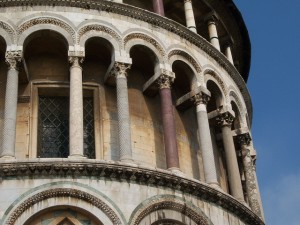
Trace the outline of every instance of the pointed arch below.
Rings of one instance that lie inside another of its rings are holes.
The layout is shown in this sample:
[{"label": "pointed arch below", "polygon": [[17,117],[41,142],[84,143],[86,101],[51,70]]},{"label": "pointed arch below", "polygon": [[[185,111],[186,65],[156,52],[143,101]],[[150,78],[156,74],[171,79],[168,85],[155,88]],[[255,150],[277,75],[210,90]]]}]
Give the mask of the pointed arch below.
[{"label": "pointed arch below", "polygon": [[123,40],[124,44],[125,51],[128,53],[129,53],[131,48],[134,46],[138,45],[142,45],[147,47],[151,49],[154,52],[160,63],[163,63],[166,56],[166,52],[162,45],[156,40],[160,40],[157,38],[156,39],[146,34],[142,33],[131,33],[126,36],[125,36]]},{"label": "pointed arch below", "polygon": [[146,200],[136,207],[131,216],[128,225],[138,225],[143,224],[150,225],[154,224],[159,223],[159,220],[170,220],[174,219],[178,224],[183,223],[184,225],[186,221],[189,221],[189,224],[196,225],[212,225],[212,223],[207,216],[203,213],[199,207],[197,207],[191,203],[184,200],[184,199],[171,195],[163,195],[159,196],[156,196]]}]

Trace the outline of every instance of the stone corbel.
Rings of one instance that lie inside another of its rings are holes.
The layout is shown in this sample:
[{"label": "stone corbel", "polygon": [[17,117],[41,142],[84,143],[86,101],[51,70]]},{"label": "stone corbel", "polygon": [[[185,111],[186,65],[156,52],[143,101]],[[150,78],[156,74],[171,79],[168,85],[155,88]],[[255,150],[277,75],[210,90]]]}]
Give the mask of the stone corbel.
[{"label": "stone corbel", "polygon": [[203,86],[198,86],[197,88],[179,98],[176,102],[176,106],[179,110],[183,111],[196,104],[197,106],[198,102],[199,101],[203,101],[208,102],[211,95],[210,91],[205,87]]},{"label": "stone corbel", "polygon": [[161,68],[156,71],[156,73],[144,84],[143,89],[143,93],[148,96],[154,96],[158,93],[159,87],[158,82],[162,85],[167,83],[163,81],[171,82],[172,83],[174,81],[175,77],[175,73],[169,70],[162,68]]}]

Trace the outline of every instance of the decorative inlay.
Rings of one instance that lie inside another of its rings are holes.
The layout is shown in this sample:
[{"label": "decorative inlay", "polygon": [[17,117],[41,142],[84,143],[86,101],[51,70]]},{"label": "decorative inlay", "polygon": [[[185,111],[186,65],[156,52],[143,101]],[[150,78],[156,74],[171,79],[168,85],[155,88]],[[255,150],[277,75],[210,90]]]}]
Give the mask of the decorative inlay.
[{"label": "decorative inlay", "polygon": [[99,209],[105,213],[112,222],[115,225],[120,225],[122,224],[116,213],[105,203],[101,200],[90,194],[82,191],[69,188],[55,188],[57,189],[52,189],[41,192],[31,197],[30,197],[20,204],[12,213],[8,219],[6,223],[6,225],[13,225],[17,219],[18,219],[21,214],[34,205],[44,200],[46,200],[52,198],[67,197],[71,197],[79,199],[87,202],[91,204]]},{"label": "decorative inlay", "polygon": [[93,25],[88,25],[81,28],[80,29],[78,32],[77,44],[79,44],[80,40],[84,34],[90,31],[97,31],[106,33],[111,36],[115,39],[121,44],[122,43],[122,39],[115,31],[108,27],[102,25],[96,24],[91,24]]},{"label": "decorative inlay", "polygon": [[158,42],[154,39],[153,38],[141,33],[132,33],[134,34],[129,34],[129,35],[125,37],[124,41],[124,45],[125,47],[127,43],[131,40],[136,39],[140,39],[145,41],[149,43],[155,47],[159,52],[161,55],[162,56],[164,57],[166,54],[164,50]]},{"label": "decorative inlay", "polygon": [[12,41],[16,42],[16,37],[14,28],[12,27],[8,24],[3,21],[0,21],[0,28],[1,28],[6,31],[9,35]]},{"label": "decorative inlay", "polygon": [[169,54],[168,56],[169,60],[172,56],[177,55],[181,56],[190,62],[193,66],[197,72],[198,73],[202,72],[201,71],[201,69],[199,65],[194,58],[187,53],[183,51],[179,50],[172,50]]},{"label": "decorative inlay", "polygon": [[25,22],[19,26],[17,31],[19,36],[20,34],[24,33],[23,32],[36,25],[43,24],[47,24],[54,25],[60,27],[68,32],[71,36],[74,42],[75,42],[76,36],[76,34],[73,28],[69,25],[63,21],[59,19],[51,17],[38,17]]}]

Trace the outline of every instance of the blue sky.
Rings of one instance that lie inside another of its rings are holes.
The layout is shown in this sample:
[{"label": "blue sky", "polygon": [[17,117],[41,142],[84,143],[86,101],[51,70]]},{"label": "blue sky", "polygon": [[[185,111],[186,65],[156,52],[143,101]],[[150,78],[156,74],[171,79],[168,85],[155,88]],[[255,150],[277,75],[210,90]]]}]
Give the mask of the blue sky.
[{"label": "blue sky", "polygon": [[248,87],[253,100],[254,116],[252,125],[252,129],[254,144],[258,154],[257,167],[257,171],[262,197],[266,219],[266,224],[271,225],[300,225],[300,142],[300,97],[300,91],[299,87],[300,81],[300,0],[235,0],[234,1],[241,12],[248,28],[252,45],[252,59],[250,76],[248,82]]}]

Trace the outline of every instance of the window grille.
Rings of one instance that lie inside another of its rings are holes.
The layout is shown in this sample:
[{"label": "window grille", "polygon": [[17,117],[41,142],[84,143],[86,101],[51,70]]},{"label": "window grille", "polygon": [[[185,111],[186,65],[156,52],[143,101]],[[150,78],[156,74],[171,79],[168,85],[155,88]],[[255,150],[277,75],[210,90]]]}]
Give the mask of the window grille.
[{"label": "window grille", "polygon": [[[39,96],[39,111],[38,134],[38,156],[44,158],[67,158],[69,155],[69,97],[59,97]],[[94,124],[93,98],[83,98],[84,116],[84,155],[88,158],[95,158]]]}]

